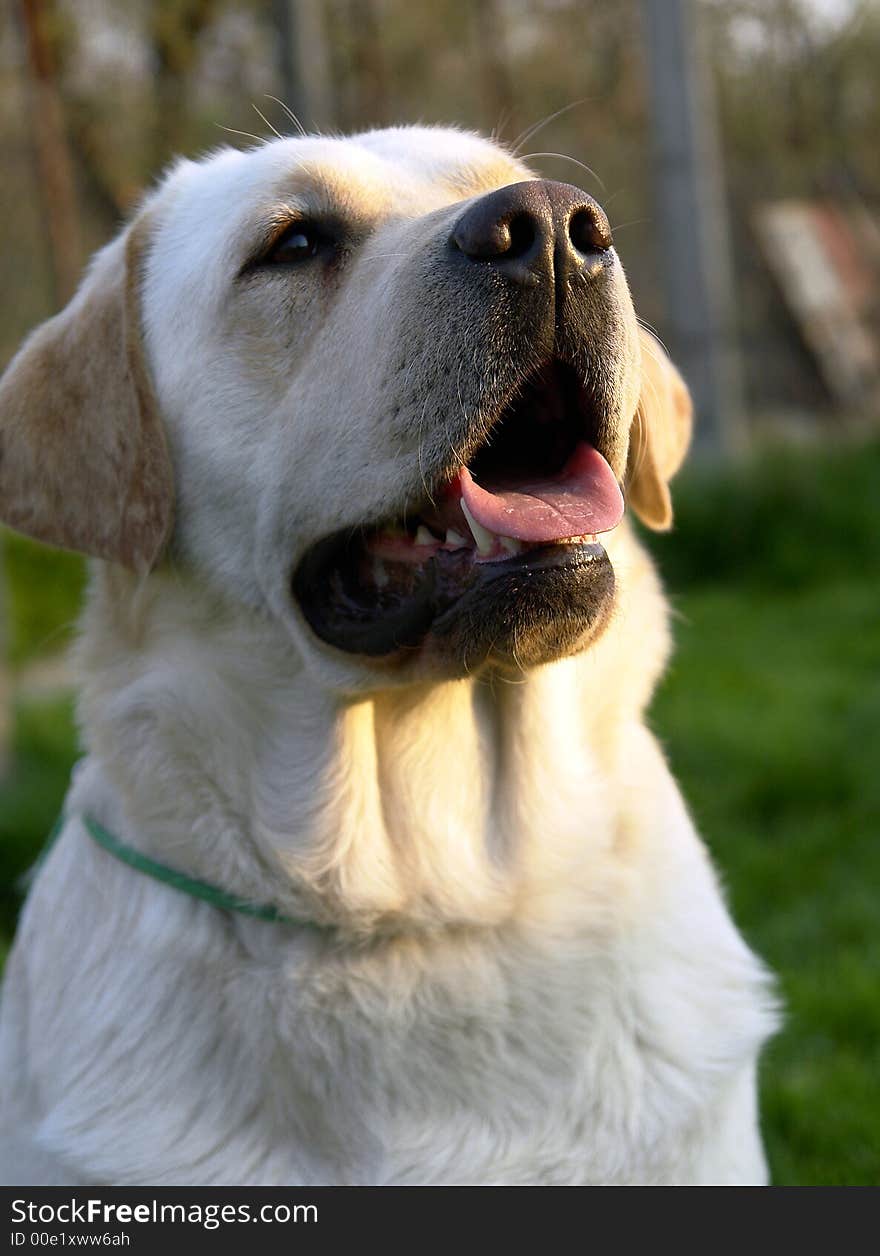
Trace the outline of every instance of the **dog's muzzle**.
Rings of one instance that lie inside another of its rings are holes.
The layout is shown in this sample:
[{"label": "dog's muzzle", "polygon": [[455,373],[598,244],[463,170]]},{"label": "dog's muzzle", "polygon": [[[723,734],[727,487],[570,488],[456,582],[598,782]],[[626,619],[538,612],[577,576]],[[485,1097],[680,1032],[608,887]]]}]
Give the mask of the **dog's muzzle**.
[{"label": "dog's muzzle", "polygon": [[624,511],[619,483],[620,440],[605,368],[614,348],[602,311],[617,263],[605,213],[587,193],[566,184],[536,180],[504,187],[471,203],[454,223],[447,242],[447,262],[456,292],[481,292],[488,309],[503,307],[518,324],[523,347],[492,368],[502,379],[497,400],[477,415],[457,447],[464,452],[427,475],[423,499],[404,503],[396,518],[363,521],[312,546],[294,572],[293,591],[310,629],[327,645],[377,661],[404,663],[427,656],[444,671],[471,671],[488,661],[522,668],[578,649],[605,623],[613,595],[614,575],[599,536],[617,526]]}]

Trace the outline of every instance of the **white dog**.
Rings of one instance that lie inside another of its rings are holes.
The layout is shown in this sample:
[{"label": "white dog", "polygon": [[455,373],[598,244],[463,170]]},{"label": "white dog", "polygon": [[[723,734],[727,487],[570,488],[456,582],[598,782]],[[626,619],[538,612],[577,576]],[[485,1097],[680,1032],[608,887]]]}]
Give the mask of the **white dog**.
[{"label": "white dog", "polygon": [[32,886],[6,976],[0,1044],[4,1182],[87,1184],[762,1183],[767,1175],[756,1120],[755,1062],[775,1019],[766,974],[731,924],[708,860],[643,714],[668,652],[667,612],[656,574],[625,519],[621,494],[649,527],[670,524],[668,481],[686,451],[691,417],[686,390],[657,343],[640,333],[603,210],[578,188],[540,180],[500,147],[460,131],[403,127],[343,139],[293,138],[176,165],[120,237],[98,255],[74,301],[28,340],[0,383],[0,515],[15,528],[96,557],[78,654],[85,757],[68,795],[63,830]]}]

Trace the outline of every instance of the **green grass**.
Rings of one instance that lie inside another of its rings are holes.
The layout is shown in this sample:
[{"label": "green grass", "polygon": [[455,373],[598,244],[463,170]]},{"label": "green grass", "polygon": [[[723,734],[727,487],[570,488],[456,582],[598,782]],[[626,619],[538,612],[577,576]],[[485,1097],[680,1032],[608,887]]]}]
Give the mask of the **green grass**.
[{"label": "green grass", "polygon": [[880,575],[880,443],[859,446],[830,444],[817,448],[768,447],[733,469],[690,467],[673,486],[677,526],[671,537],[647,538],[658,557],[667,583],[673,590],[718,584],[773,596],[850,577],[862,581]]},{"label": "green grass", "polygon": [[76,555],[48,548],[10,531],[0,529],[0,555],[7,599],[8,639],[5,652],[7,662],[16,669],[44,654],[59,651],[69,643],[85,580],[84,561]]},{"label": "green grass", "polygon": [[12,760],[10,768],[0,783],[0,952],[8,947],[21,899],[21,881],[45,841],[60,810],[77,752],[71,701],[53,698],[18,703],[14,713]]},{"label": "green grass", "polygon": [[[653,706],[652,720],[723,877],[737,922],[777,975],[786,1010],[785,1026],[765,1055],[762,1071],[763,1125],[774,1177],[778,1184],[880,1184],[880,774],[877,753],[880,711],[880,443],[863,448],[816,452],[768,451],[736,472],[694,472],[677,487],[677,531],[669,537],[651,539],[678,614],[676,657]],[[30,702],[17,710],[14,769],[0,786],[0,866],[2,926],[9,929],[16,902],[11,886],[46,836],[60,802],[75,749],[69,705]],[[15,614],[31,616],[12,626],[20,657],[27,657],[32,631],[50,638],[69,616],[74,571],[62,572],[58,603],[44,585],[31,596],[32,565],[26,551],[13,571]]]},{"label": "green grass", "polygon": [[870,631],[877,604],[876,590],[859,584],[837,583],[748,601],[738,591],[715,589],[681,595],[677,659],[654,704],[653,721],[725,882],[734,914],[752,944],[778,974],[786,1011],[785,1027],[766,1055],[763,1070],[764,1124],[775,1182],[794,1184],[880,1184],[880,897],[878,730],[880,726],[880,633]]},{"label": "green grass", "polygon": [[[8,947],[20,902],[21,882],[57,816],[77,752],[71,701],[46,698],[17,703],[14,714],[10,765],[0,783],[0,958]],[[0,529],[0,559],[6,603],[5,659],[14,676],[33,663],[65,648],[70,641],[85,581],[84,562],[77,556],[45,547],[8,530]]]}]

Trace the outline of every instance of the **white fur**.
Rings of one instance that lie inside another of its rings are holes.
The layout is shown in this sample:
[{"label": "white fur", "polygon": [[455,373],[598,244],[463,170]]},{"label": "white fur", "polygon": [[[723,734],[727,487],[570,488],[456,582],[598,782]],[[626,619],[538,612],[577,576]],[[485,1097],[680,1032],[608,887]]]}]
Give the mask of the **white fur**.
[{"label": "white fur", "polygon": [[[82,730],[87,752],[67,798],[67,825],[30,892],[6,975],[0,1042],[3,1182],[159,1184],[760,1183],[767,1177],[755,1114],[755,1057],[775,1022],[766,974],[732,926],[709,862],[642,712],[668,653],[666,610],[655,574],[626,522],[607,541],[620,588],[612,625],[586,653],[534,669],[516,682],[497,677],[383,686],[313,644],[284,601],[288,554],[338,525],[339,499],[359,495],[365,515],[396,490],[408,450],[377,464],[364,455],[379,440],[381,353],[358,327],[364,313],[419,299],[400,288],[428,224],[444,225],[465,196],[448,173],[507,163],[507,183],[524,173],[488,143],[454,132],[403,130],[349,140],[287,141],[176,167],[146,208],[158,221],[145,283],[144,316],[150,363],[177,470],[179,565],[139,581],[118,569],[95,567],[79,652]],[[274,280],[232,305],[227,275],[255,214],[297,194],[291,175],[310,161],[339,174],[375,228],[366,255],[330,313],[302,293],[294,332]],[[78,818],[87,811],[144,853],[315,924],[297,927],[232,916],[134,872],[91,843]],[[345,348],[332,361],[309,346],[326,336]]]}]

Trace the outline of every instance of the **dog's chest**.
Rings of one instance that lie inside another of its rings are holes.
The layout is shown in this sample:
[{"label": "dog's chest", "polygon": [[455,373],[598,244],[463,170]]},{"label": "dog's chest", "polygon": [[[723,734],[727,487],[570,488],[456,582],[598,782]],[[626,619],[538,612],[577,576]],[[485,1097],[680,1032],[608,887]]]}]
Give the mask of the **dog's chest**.
[{"label": "dog's chest", "polygon": [[76,1180],[163,1184],[502,1183],[585,1183],[672,1180],[669,1167],[710,1112],[725,1081],[753,1057],[767,1025],[757,1014],[758,973],[747,969],[732,936],[686,949],[696,962],[688,967],[679,949],[634,952],[632,938],[598,928],[560,934],[476,930],[367,950],[336,950],[287,939],[253,921],[259,948],[243,948],[202,914],[210,938],[177,920],[169,930],[175,950],[153,949],[147,969],[140,947],[115,948],[99,1006],[77,986],[76,971],[41,1008],[52,1024],[33,1026],[37,1042],[76,1042],[77,1051],[52,1051],[38,1141],[70,1166]]},{"label": "dog's chest", "polygon": [[[666,1055],[660,1066],[639,1017],[638,992],[627,980],[625,959],[610,951],[597,964],[586,939],[559,955],[463,946],[430,957],[409,955],[299,972],[280,1004],[275,991],[275,1049],[269,1067],[276,1144],[272,1160],[297,1181],[371,1183],[582,1183],[649,1174],[650,1148],[687,1125],[700,1101],[698,1073],[683,1046],[679,1061]],[[669,1083],[672,1073],[688,1074],[689,1098],[675,1111],[668,1100],[682,1088]]]}]

